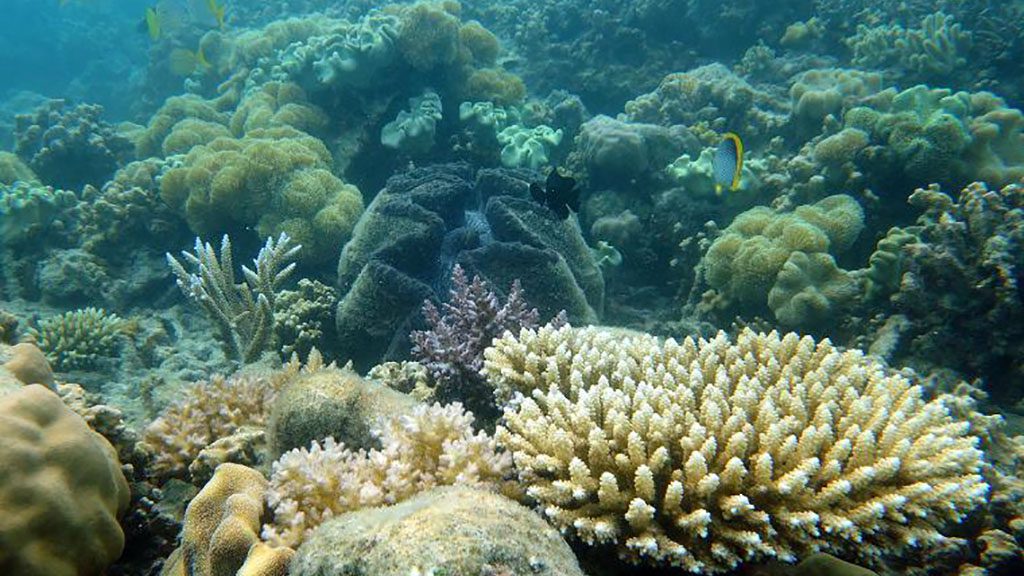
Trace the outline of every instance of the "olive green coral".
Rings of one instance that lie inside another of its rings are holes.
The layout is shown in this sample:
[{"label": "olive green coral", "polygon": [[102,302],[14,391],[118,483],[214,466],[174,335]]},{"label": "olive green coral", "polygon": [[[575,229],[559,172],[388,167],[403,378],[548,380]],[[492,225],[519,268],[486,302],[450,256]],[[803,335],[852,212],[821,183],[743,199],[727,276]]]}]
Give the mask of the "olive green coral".
[{"label": "olive green coral", "polygon": [[104,358],[118,357],[123,333],[123,322],[121,318],[102,309],[90,307],[71,311],[39,321],[37,326],[30,327],[28,332],[55,368],[60,371],[95,368]]},{"label": "olive green coral", "polygon": [[830,318],[840,306],[857,294],[855,279],[836,266],[834,257],[850,248],[864,227],[863,210],[853,198],[845,195],[829,196],[814,204],[797,207],[793,212],[779,213],[766,207],[756,207],[739,215],[711,245],[701,263],[705,279],[710,286],[742,310],[757,313],[766,306],[774,312],[778,320],[789,326],[812,326]]},{"label": "olive green coral", "polygon": [[262,238],[286,233],[304,247],[300,257],[302,262],[315,265],[336,259],[341,247],[348,239],[363,206],[362,196],[357,188],[340,180],[330,172],[331,154],[321,141],[289,126],[279,126],[265,129],[254,129],[241,138],[218,138],[207,144],[193,148],[183,159],[181,165],[168,171],[161,180],[161,196],[173,208],[184,215],[191,229],[202,237],[253,228]]}]

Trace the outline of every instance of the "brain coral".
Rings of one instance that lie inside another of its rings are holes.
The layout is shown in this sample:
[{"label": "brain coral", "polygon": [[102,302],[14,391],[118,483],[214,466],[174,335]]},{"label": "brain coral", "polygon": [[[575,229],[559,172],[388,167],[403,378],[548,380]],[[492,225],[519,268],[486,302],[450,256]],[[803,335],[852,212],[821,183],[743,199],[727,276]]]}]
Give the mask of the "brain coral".
[{"label": "brain coral", "polygon": [[320,140],[287,126],[273,128],[253,130],[241,138],[218,138],[205,145],[194,148],[184,157],[181,166],[169,170],[161,181],[161,195],[168,204],[185,215],[191,229],[200,236],[211,236],[251,227],[262,237],[277,236],[283,231],[304,247],[299,256],[304,263],[317,264],[335,258],[348,237],[363,207],[362,196],[356,188],[341,181],[330,172],[331,154]]},{"label": "brain coral", "polygon": [[[709,285],[744,309],[755,313],[766,305],[787,325],[812,325],[827,319],[837,306],[854,294],[854,280],[836,266],[832,256],[849,249],[864,227],[862,210],[853,197],[835,194],[811,205],[799,206],[791,213],[778,213],[766,207],[756,207],[739,215],[712,244],[702,261],[705,277]],[[789,308],[792,298],[808,296],[807,290],[815,291],[817,295],[804,305]],[[814,256],[810,259],[792,256],[801,254]]]},{"label": "brain coral", "polygon": [[80,417],[67,408],[56,394],[39,385],[29,385],[0,399],[0,508],[0,573],[24,576],[86,576],[103,574],[108,565],[120,556],[124,543],[124,536],[117,518],[127,510],[129,502],[129,487],[122,473],[114,448],[100,435],[92,431]]},{"label": "brain coral", "polygon": [[509,451],[528,496],[555,525],[590,544],[613,543],[630,561],[681,566],[692,572],[721,573],[746,562],[773,557],[786,561],[817,551],[836,551],[871,563],[910,547],[929,547],[947,542],[941,530],[984,501],[988,487],[979,473],[983,458],[967,421],[955,421],[942,401],[925,401],[922,389],[857,351],[839,351],[830,342],[789,334],[741,332],[733,342],[722,332],[710,340],[661,341],[650,335],[595,328],[545,328],[502,337],[488,350],[485,371],[503,396],[515,395],[495,436]]}]

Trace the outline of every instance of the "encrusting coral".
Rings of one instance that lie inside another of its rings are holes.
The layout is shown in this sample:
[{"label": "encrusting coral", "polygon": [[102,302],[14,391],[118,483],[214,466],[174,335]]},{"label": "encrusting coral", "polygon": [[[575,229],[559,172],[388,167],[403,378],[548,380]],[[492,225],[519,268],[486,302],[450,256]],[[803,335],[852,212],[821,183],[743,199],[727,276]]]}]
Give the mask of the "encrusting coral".
[{"label": "encrusting coral", "polygon": [[321,523],[344,512],[396,503],[427,489],[441,485],[477,485],[487,488],[500,488],[510,466],[509,455],[497,451],[494,440],[483,432],[473,433],[473,416],[457,404],[420,406],[407,415],[385,420],[377,431],[381,449],[353,451],[329,438],[322,443],[314,441],[309,449],[301,448],[286,453],[274,464],[267,501],[274,512],[273,520],[263,527],[263,540],[276,545],[297,546]]},{"label": "encrusting coral", "polygon": [[921,388],[857,351],[839,351],[828,340],[743,330],[733,342],[723,332],[709,340],[660,341],[653,336],[625,331],[564,326],[505,336],[486,352],[485,372],[501,396],[514,397],[495,436],[510,453],[527,495],[553,524],[590,544],[611,543],[630,561],[681,566],[693,572],[720,573],[746,562],[774,558],[789,562],[815,551],[832,551],[873,563],[907,548],[941,546],[947,539],[941,530],[984,502],[989,486],[981,477],[982,453],[967,421],[955,421],[944,403],[924,400]]}]

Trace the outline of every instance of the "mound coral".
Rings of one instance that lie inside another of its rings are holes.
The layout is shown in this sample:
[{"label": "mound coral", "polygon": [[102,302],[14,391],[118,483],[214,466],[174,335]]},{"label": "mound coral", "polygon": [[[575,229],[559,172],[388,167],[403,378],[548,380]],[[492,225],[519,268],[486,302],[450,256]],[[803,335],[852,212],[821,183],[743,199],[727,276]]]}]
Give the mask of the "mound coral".
[{"label": "mound coral", "polygon": [[329,438],[322,443],[314,441],[309,449],[297,449],[285,454],[274,464],[267,500],[274,512],[273,521],[264,526],[263,536],[266,541],[279,545],[297,546],[321,523],[343,512],[396,503],[437,485],[475,485],[498,488],[508,470],[510,462],[506,454],[497,453],[493,439],[482,432],[473,433],[473,416],[457,404],[421,406],[408,415],[386,420],[377,431],[382,449],[355,452]]},{"label": "mound coral", "polygon": [[59,190],[25,181],[18,181],[11,185],[0,184],[0,244],[13,245],[24,243],[39,243],[41,238],[56,234],[66,233],[71,225],[68,209],[74,207],[78,202],[76,195],[71,191]]},{"label": "mound coral", "polygon": [[54,367],[60,371],[95,368],[102,359],[118,356],[121,342],[123,322],[121,318],[102,309],[90,307],[72,311],[40,321],[37,326],[29,328],[28,334],[45,354]]},{"label": "mound coral", "polygon": [[289,126],[306,133],[317,134],[323,131],[329,122],[327,115],[319,108],[309,103],[304,90],[294,83],[280,82],[268,82],[255,91],[246,94],[231,117],[230,124],[231,132],[237,136],[241,136],[258,128],[269,128],[281,126]]},{"label": "mound coral", "polygon": [[114,448],[65,405],[56,394],[39,385],[28,385],[0,399],[0,476],[0,506],[4,511],[0,524],[0,572],[22,576],[74,576],[103,573],[121,554],[125,537],[117,521],[129,506],[129,487],[122,473]]},{"label": "mound coral", "polygon": [[147,126],[138,137],[136,143],[136,153],[139,158],[145,158],[187,152],[186,146],[208,143],[224,133],[218,126],[226,128],[230,117],[223,109],[229,103],[225,100],[207,101],[196,95],[172,96],[157,111],[150,120]]},{"label": "mound coral", "polygon": [[775,557],[787,562],[816,551],[834,551],[872,563],[910,548],[940,546],[948,540],[941,530],[984,502],[989,487],[980,476],[983,459],[968,421],[955,421],[942,401],[925,401],[922,389],[858,351],[842,351],[808,337],[742,331],[734,342],[721,333],[709,340],[661,341],[650,335],[595,328],[546,328],[503,337],[486,354],[485,372],[502,395],[514,395],[495,437],[511,452],[515,468],[530,498],[553,524],[590,544],[613,543],[630,561],[681,566],[694,573],[723,573],[745,562]]},{"label": "mound coral", "polygon": [[317,576],[346,574],[473,575],[498,575],[530,574],[536,576],[583,576],[573,552],[555,530],[529,509],[503,496],[475,488],[462,486],[435,488],[392,506],[355,511],[331,520],[317,529],[296,554],[291,570],[291,576]]},{"label": "mound coral", "polygon": [[778,213],[766,207],[756,207],[739,215],[711,245],[700,264],[707,284],[741,308],[755,313],[767,305],[786,326],[812,326],[821,324],[859,293],[856,280],[836,265],[833,255],[841,254],[851,246],[863,229],[863,211],[852,197],[836,194],[811,205],[800,206],[790,213]]},{"label": "mound coral", "polygon": [[226,378],[217,376],[206,382],[199,382],[188,387],[177,401],[172,404],[144,430],[142,440],[154,456],[152,464],[147,472],[157,478],[184,477],[190,465],[203,449],[216,440],[229,436],[244,426],[264,427],[280,379],[248,376],[237,376]]},{"label": "mound coral", "polygon": [[201,237],[252,228],[262,237],[277,236],[283,231],[305,247],[300,257],[304,263],[315,265],[335,258],[339,249],[349,237],[356,220],[363,209],[362,196],[355,187],[344,183],[330,172],[331,155],[320,140],[287,126],[253,130],[241,138],[217,138],[208,144],[193,148],[184,158],[181,165],[168,171],[161,180],[161,196],[173,208],[185,217],[191,229]]}]

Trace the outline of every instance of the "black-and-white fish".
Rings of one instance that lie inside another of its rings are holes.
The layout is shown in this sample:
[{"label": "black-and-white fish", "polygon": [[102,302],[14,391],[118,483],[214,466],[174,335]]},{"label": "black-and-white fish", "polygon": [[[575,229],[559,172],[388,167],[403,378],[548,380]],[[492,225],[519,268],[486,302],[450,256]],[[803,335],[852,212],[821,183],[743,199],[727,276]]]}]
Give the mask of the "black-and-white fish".
[{"label": "black-and-white fish", "polygon": [[556,168],[552,168],[547,177],[544,187],[536,183],[530,183],[530,192],[533,199],[537,202],[551,209],[559,218],[564,219],[568,218],[570,212],[578,212],[580,207],[580,192],[576,185],[575,178],[561,175]]}]

